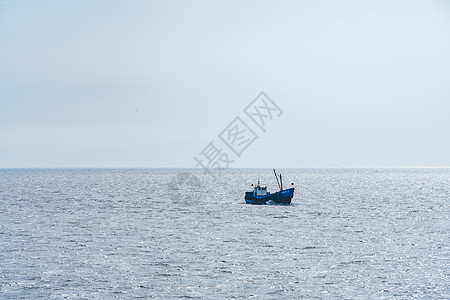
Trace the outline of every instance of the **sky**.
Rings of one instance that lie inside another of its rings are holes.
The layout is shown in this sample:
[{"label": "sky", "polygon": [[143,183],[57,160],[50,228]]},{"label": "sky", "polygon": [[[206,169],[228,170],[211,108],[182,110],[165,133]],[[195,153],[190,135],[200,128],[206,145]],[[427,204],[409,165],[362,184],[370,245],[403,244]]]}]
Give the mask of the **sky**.
[{"label": "sky", "polygon": [[[195,157],[228,157],[229,167],[429,167],[450,166],[450,1],[400,1],[157,1],[23,1],[1,0],[0,5],[0,168],[33,168],[196,167]],[[265,118],[265,126],[262,130],[244,111],[262,91],[282,111]],[[256,137],[237,155],[231,150],[236,144],[229,134],[237,116]]]}]

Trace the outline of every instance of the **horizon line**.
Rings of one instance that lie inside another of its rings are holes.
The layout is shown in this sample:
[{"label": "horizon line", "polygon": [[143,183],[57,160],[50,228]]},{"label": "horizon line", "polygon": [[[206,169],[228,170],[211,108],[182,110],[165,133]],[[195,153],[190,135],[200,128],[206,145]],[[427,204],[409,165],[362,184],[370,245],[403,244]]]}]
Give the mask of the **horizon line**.
[{"label": "horizon line", "polygon": [[[222,169],[225,171],[229,169],[270,169],[274,168],[285,169],[366,169],[370,168],[397,169],[409,169],[444,168],[450,168],[450,166],[306,166],[284,167],[234,167]],[[195,169],[202,170],[202,168],[196,167],[72,167],[68,166],[66,167],[0,167],[0,170],[17,169]]]}]

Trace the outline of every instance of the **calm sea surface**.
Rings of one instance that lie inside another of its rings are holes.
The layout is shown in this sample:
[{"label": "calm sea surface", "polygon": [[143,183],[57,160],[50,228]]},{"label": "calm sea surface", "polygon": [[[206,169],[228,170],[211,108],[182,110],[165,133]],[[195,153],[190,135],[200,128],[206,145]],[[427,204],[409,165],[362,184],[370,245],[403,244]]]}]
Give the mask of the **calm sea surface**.
[{"label": "calm sea surface", "polygon": [[[136,298],[175,299],[179,298],[210,299],[234,298],[239,299],[347,299],[408,298],[450,299],[450,169],[281,169],[286,186],[294,181],[296,189],[292,205],[251,206],[244,203],[244,193],[259,179],[275,192],[276,181],[270,169],[229,169],[214,183],[199,170],[177,169],[84,169],[0,170],[0,299],[131,299]],[[185,177],[181,172],[192,172],[191,177]]]}]

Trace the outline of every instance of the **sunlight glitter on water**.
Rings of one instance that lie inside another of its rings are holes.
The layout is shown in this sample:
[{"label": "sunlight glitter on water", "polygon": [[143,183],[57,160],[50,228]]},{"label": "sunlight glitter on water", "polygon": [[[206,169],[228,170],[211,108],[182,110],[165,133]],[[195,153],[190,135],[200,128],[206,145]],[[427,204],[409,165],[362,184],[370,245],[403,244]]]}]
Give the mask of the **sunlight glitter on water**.
[{"label": "sunlight glitter on water", "polygon": [[[169,200],[167,185],[179,169],[153,169],[81,170],[0,170],[1,201],[0,214],[0,285],[2,298],[11,299],[62,298],[75,299],[146,298],[169,299],[184,297],[203,299],[220,298],[290,299],[305,298],[357,299],[392,298],[450,298],[449,279],[449,228],[450,169],[282,169],[284,178],[297,184],[292,206],[254,206],[244,204],[244,193],[257,178],[269,183],[269,188],[275,191],[276,183],[267,169],[234,169],[227,171],[219,184],[201,185],[201,197],[187,206]],[[199,170],[188,170],[203,178]]]}]

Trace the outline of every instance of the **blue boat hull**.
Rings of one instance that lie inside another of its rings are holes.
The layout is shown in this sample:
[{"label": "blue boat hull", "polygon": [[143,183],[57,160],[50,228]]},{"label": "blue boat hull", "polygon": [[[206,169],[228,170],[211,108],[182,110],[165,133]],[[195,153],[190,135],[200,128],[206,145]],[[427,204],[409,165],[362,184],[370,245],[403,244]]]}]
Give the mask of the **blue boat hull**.
[{"label": "blue boat hull", "polygon": [[245,199],[246,203],[253,204],[258,204],[260,205],[267,204],[268,201],[270,201],[281,204],[290,204],[293,197],[294,192],[294,188],[290,188],[290,189],[283,190],[278,192],[269,194],[265,196],[254,197],[253,192],[246,192],[245,197]]},{"label": "blue boat hull", "polygon": [[272,194],[269,194],[269,200],[273,201],[277,203],[284,204],[290,204],[293,197],[294,192],[294,188],[290,188],[290,189],[283,190]]},{"label": "blue boat hull", "polygon": [[245,199],[246,203],[253,204],[262,205],[266,204],[269,199],[266,197],[259,197],[257,198],[253,196],[253,192],[246,192]]}]

